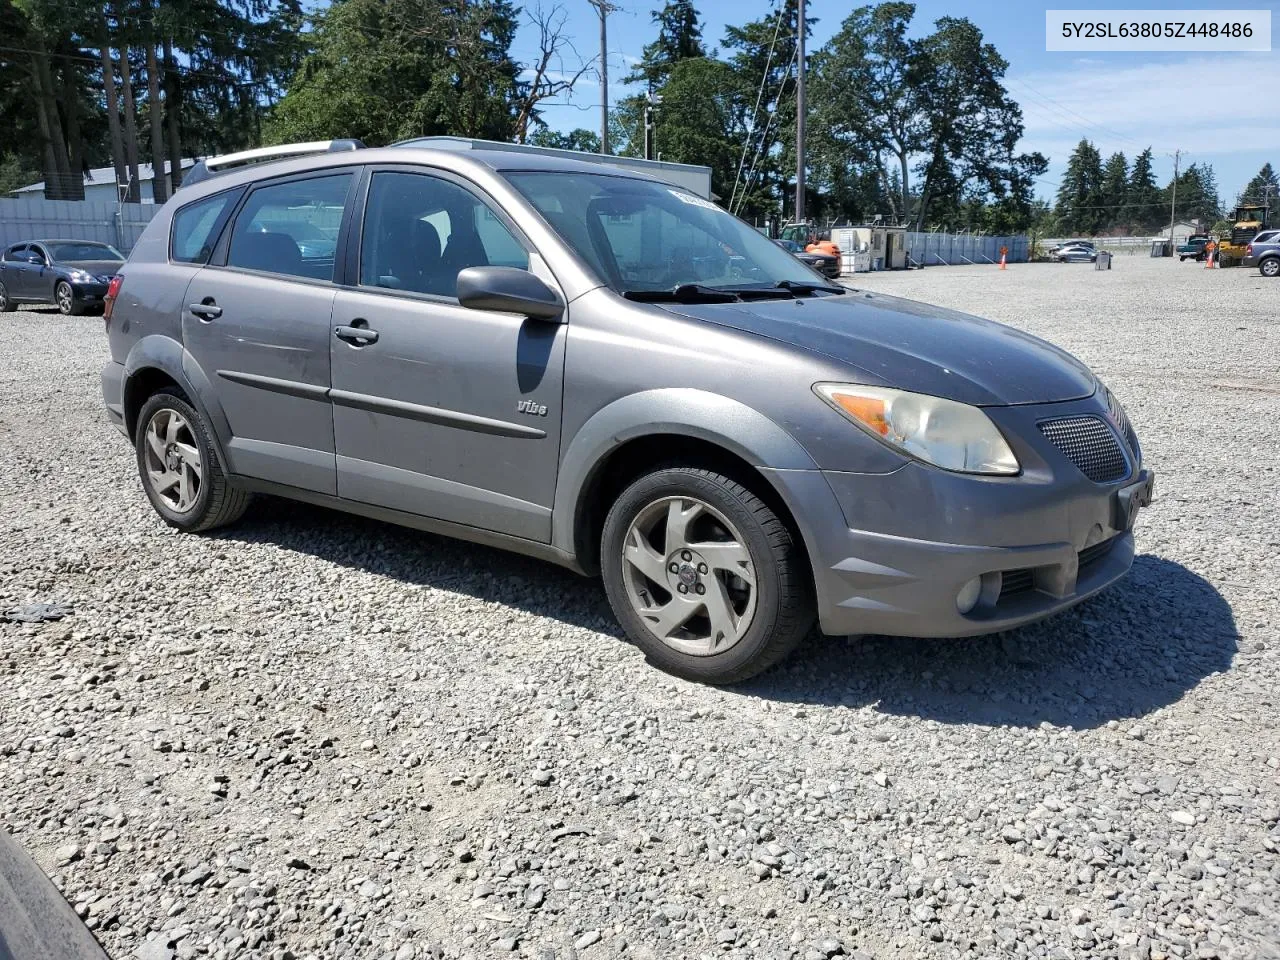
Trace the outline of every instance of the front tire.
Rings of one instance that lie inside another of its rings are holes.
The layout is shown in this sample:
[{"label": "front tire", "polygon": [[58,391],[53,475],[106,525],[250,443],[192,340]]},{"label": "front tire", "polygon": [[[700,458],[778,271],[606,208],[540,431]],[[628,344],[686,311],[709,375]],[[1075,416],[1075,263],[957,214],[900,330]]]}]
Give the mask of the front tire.
[{"label": "front tire", "polygon": [[657,469],[635,481],[620,494],[605,519],[601,545],[601,569],[608,598],[627,635],[656,667],[685,679],[714,684],[743,682],[784,659],[797,645],[814,622],[811,582],[801,544],[770,506],[736,480],[710,470],[675,464]]},{"label": "front tire", "polygon": [[0,313],[14,312],[17,306],[16,302],[11,299],[8,294],[7,289],[4,284],[0,281]]},{"label": "front tire", "polygon": [[201,415],[176,387],[153,394],[143,406],[138,416],[135,439],[136,459],[143,488],[156,511],[167,524],[185,532],[200,532],[232,523],[243,515],[253,497],[250,493],[234,488],[228,483],[219,463],[211,439],[211,431]]},{"label": "front tire", "polygon": [[55,302],[60,313],[65,316],[77,316],[83,313],[83,305],[77,300],[70,284],[65,281],[59,281],[55,287]]},{"label": "front tire", "polygon": [[1270,278],[1274,278],[1280,275],[1280,258],[1269,258],[1260,262],[1259,267],[1259,271],[1262,276]]}]

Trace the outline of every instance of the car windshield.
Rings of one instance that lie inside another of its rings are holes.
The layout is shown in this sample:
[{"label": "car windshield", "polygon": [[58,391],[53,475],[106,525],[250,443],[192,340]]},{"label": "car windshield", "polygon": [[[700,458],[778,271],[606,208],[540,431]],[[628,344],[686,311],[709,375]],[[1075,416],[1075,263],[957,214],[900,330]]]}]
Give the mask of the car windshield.
[{"label": "car windshield", "polygon": [[54,261],[58,262],[124,260],[124,256],[115,249],[109,245],[90,242],[49,243],[47,246]]},{"label": "car windshield", "polygon": [[586,173],[512,172],[506,178],[528,199],[548,223],[613,289],[625,294],[641,295],[663,291],[702,291],[709,295],[737,299],[733,293],[767,290],[784,293],[788,288],[836,293],[841,291],[758,231],[703,198],[668,184],[605,174]]}]

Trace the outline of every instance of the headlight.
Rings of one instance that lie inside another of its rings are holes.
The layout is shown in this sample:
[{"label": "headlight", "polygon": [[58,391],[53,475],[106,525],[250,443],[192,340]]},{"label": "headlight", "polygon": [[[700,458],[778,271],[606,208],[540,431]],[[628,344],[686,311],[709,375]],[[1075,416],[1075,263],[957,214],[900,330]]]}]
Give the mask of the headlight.
[{"label": "headlight", "polygon": [[987,415],[977,407],[937,397],[886,388],[850,384],[820,383],[814,386],[815,392],[840,413],[878,439],[901,452],[947,470],[967,473],[1012,475],[1020,472],[1020,465],[1005,439]]},{"label": "headlight", "polygon": [[82,270],[74,269],[69,271],[70,279],[77,282],[90,282],[93,280],[93,276]]}]

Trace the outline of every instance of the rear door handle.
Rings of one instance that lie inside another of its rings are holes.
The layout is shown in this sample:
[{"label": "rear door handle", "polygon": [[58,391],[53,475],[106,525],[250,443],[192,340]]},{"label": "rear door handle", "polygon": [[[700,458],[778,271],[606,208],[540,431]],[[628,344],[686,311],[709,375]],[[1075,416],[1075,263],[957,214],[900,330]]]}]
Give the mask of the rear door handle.
[{"label": "rear door handle", "polygon": [[344,326],[336,326],[333,333],[337,338],[355,346],[363,346],[377,342],[379,338],[378,332],[370,329],[366,326]]},{"label": "rear door handle", "polygon": [[211,302],[190,303],[188,308],[192,314],[205,321],[210,321],[222,315],[222,308]]}]

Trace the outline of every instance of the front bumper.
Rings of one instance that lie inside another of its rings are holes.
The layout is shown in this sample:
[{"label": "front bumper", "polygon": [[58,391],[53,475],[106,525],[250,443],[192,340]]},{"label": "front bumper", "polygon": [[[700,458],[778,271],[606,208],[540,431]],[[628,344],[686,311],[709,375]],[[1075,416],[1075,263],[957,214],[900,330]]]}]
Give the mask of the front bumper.
[{"label": "front bumper", "polygon": [[75,299],[83,304],[90,305],[102,305],[109,285],[95,282],[82,282],[70,281]]},{"label": "front bumper", "polygon": [[[1129,475],[1112,484],[1093,483],[1044,439],[1034,425],[1039,418],[1098,412],[1096,398],[1087,401],[989,410],[1017,453],[1024,473],[1012,478],[960,475],[912,461],[889,474],[855,474],[826,471],[769,471],[791,505],[810,553],[821,630],[832,635],[868,633],[920,637],[961,637],[1001,631],[1038,620],[1070,607],[1124,576],[1134,558],[1133,522],[1140,508],[1150,501],[1155,476],[1131,455]],[[981,584],[977,605],[963,613],[956,602],[963,586],[976,578]]]}]

